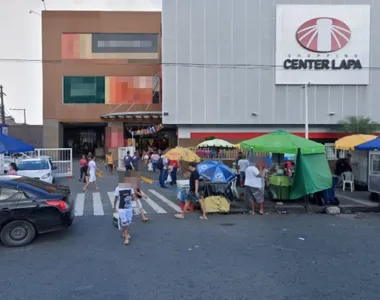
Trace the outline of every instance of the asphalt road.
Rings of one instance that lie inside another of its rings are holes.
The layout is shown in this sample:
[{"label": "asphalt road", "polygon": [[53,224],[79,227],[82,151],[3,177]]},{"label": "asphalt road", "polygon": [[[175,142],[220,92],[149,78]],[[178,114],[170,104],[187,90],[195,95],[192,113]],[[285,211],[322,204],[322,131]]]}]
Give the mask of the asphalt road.
[{"label": "asphalt road", "polygon": [[361,216],[347,215],[336,217],[324,215],[281,215],[251,216],[245,215],[213,216],[207,221],[197,220],[195,213],[185,220],[175,220],[171,214],[155,214],[150,225],[136,221],[131,228],[131,244],[125,247],[118,231],[111,224],[111,216],[85,216],[76,218],[75,222],[69,230],[42,236],[29,246],[15,249],[0,247],[0,299],[15,300],[26,299],[53,300],[83,299],[87,300],[124,299],[164,300],[171,299],[259,299],[274,300],[297,299],[334,299],[379,299],[380,289],[379,235],[380,215],[365,215]]}]

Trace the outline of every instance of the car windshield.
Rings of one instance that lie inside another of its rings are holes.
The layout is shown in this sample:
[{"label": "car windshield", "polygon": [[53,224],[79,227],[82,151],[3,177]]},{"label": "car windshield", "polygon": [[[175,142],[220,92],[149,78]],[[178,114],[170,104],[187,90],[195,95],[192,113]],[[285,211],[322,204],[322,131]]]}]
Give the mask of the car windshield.
[{"label": "car windshield", "polygon": [[12,179],[12,180],[24,183],[25,184],[30,185],[34,187],[45,191],[49,193],[54,193],[57,191],[57,187],[54,185],[40,180],[28,177],[17,177],[19,178]]},{"label": "car windshield", "polygon": [[48,161],[44,160],[37,160],[33,161],[21,161],[17,166],[19,171],[36,170],[47,170],[49,169],[49,165]]}]

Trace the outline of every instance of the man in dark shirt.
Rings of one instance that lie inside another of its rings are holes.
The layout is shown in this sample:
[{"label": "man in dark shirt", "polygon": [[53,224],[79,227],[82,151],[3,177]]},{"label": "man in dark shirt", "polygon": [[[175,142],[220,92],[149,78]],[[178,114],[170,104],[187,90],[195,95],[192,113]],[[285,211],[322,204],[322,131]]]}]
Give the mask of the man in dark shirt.
[{"label": "man in dark shirt", "polygon": [[194,203],[199,202],[202,212],[202,216],[199,218],[206,221],[207,219],[205,207],[204,200],[200,194],[199,189],[199,182],[200,176],[198,172],[196,167],[196,163],[192,162],[188,163],[188,168],[191,173],[189,183],[189,191],[186,197],[185,203],[182,214],[176,214],[175,217],[179,219],[184,219],[185,215],[191,202]]}]

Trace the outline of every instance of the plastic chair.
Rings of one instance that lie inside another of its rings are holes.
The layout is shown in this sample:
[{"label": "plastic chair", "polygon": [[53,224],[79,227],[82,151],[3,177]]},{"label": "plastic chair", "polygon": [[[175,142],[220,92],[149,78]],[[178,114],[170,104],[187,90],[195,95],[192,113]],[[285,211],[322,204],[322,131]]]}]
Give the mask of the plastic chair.
[{"label": "plastic chair", "polygon": [[345,172],[342,174],[343,182],[343,191],[345,191],[346,185],[349,184],[350,186],[350,191],[353,192],[354,190],[354,176],[352,172]]}]

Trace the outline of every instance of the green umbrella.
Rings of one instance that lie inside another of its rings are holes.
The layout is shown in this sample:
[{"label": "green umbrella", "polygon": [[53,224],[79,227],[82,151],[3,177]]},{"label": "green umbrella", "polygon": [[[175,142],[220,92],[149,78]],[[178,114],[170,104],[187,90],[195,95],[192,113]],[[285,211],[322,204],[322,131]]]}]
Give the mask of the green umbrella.
[{"label": "green umbrella", "polygon": [[298,154],[298,148],[301,152],[301,154],[308,154],[325,153],[325,146],[319,143],[305,139],[281,130],[279,130],[259,137],[244,141],[239,144],[241,149],[249,150],[253,149],[253,151],[258,152],[280,153],[293,154]]}]

